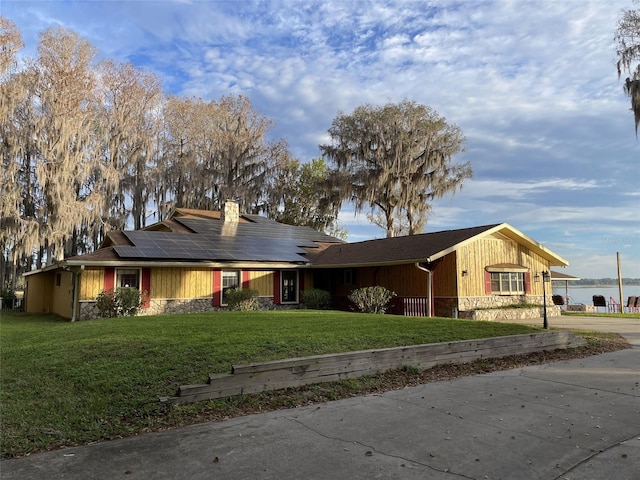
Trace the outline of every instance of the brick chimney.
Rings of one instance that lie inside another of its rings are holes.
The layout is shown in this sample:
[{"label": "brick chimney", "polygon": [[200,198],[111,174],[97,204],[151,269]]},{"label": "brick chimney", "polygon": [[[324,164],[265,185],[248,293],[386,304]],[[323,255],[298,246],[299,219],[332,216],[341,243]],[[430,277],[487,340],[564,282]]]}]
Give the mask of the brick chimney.
[{"label": "brick chimney", "polygon": [[239,208],[238,203],[232,200],[227,200],[224,204],[223,209],[221,213],[221,220],[225,223],[237,223],[239,220]]}]

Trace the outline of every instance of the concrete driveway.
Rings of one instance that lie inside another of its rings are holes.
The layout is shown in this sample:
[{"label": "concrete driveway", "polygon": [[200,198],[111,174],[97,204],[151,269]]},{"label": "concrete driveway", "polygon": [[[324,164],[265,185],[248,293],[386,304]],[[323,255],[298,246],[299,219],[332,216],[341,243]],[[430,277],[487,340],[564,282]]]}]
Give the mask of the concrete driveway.
[{"label": "concrete driveway", "polygon": [[640,476],[640,321],[583,317],[550,318],[550,326],[621,332],[634,343],[634,348],[587,358],[462,378],[306,407],[248,416],[217,423],[209,423],[82,447],[66,449],[0,462],[2,480],[59,479],[305,479],[496,479],[637,480]]},{"label": "concrete driveway", "polygon": [[[635,346],[640,346],[640,319],[604,317],[574,316],[561,316],[559,317],[548,317],[548,323],[550,328],[576,329],[590,331],[608,332],[617,333],[625,337],[629,342]],[[520,323],[543,326],[543,318],[538,319],[530,319],[513,321],[510,323]]]}]

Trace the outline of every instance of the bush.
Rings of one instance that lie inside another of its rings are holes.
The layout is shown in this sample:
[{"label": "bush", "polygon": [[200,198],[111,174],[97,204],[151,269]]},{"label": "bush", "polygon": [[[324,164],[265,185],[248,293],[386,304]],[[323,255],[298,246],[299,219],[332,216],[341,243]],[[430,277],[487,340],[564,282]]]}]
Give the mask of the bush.
[{"label": "bush", "polygon": [[327,291],[319,289],[310,289],[302,292],[302,300],[306,307],[310,309],[326,310],[331,309],[332,305],[332,301],[330,293]]},{"label": "bush", "polygon": [[131,316],[136,315],[142,304],[142,295],[140,290],[130,287],[123,287],[116,290],[115,296],[118,307],[118,314],[121,316]]},{"label": "bush", "polygon": [[115,298],[115,293],[113,289],[109,289],[111,290],[101,291],[96,298],[96,307],[98,311],[100,317],[113,317],[117,316],[117,304]]},{"label": "bush", "polygon": [[100,292],[96,299],[96,306],[101,317],[133,316],[137,313],[142,304],[142,294],[138,289],[129,287],[124,287],[114,290],[112,289]]},{"label": "bush", "polygon": [[10,309],[14,308],[14,305],[17,298],[15,291],[9,288],[5,288],[0,291],[0,298],[2,299],[2,303],[1,307],[3,308]]},{"label": "bush", "polygon": [[252,311],[259,310],[258,291],[253,289],[232,288],[225,290],[225,299],[229,309],[236,311]]},{"label": "bush", "polygon": [[389,301],[397,294],[381,286],[373,286],[371,287],[365,287],[355,290],[348,296],[349,300],[355,304],[358,310],[364,313],[384,314]]}]

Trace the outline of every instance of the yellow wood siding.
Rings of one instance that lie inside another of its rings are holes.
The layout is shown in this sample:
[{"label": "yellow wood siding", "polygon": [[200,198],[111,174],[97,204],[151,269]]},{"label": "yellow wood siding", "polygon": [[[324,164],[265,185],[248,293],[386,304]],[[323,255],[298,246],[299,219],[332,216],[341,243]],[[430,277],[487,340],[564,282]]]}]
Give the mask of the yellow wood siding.
[{"label": "yellow wood siding", "polygon": [[95,300],[98,295],[104,288],[104,268],[88,268],[81,273],[80,278],[80,283],[79,300]]},{"label": "yellow wood siding", "polygon": [[27,289],[26,294],[25,311],[29,313],[47,313],[51,312],[51,308],[50,304],[52,295],[51,291],[54,284],[55,278],[53,272],[47,272],[45,273],[40,273],[28,276],[26,282]]},{"label": "yellow wood siding", "polygon": [[72,315],[73,274],[68,271],[62,271],[45,272],[29,276],[27,280],[27,294],[25,310],[30,313],[53,313],[70,319]]},{"label": "yellow wood siding", "polygon": [[273,271],[249,271],[249,288],[252,289],[257,290],[259,296],[267,296],[272,297],[274,293],[273,291],[274,281],[274,275]]},{"label": "yellow wood siding", "polygon": [[[51,308],[51,312],[70,319],[72,315],[73,280],[73,274],[68,271],[64,271],[60,272],[55,272],[53,280],[53,295]],[[57,280],[59,274],[60,285],[57,285]]]},{"label": "yellow wood siding", "polygon": [[203,268],[199,269],[173,268],[152,268],[150,282],[151,298],[168,299],[181,299],[210,297],[213,291],[212,280],[212,270]]},{"label": "yellow wood siding", "polygon": [[[485,291],[484,278],[485,267],[496,264],[507,263],[519,265],[528,268],[531,275],[531,295],[542,295],[542,284],[533,282],[533,278],[536,272],[548,270],[548,263],[538,255],[514,241],[504,238],[484,238],[458,248],[457,275],[460,280],[459,291],[459,297],[465,297],[482,296],[486,295]],[[468,275],[462,276],[463,269],[467,271]]]}]

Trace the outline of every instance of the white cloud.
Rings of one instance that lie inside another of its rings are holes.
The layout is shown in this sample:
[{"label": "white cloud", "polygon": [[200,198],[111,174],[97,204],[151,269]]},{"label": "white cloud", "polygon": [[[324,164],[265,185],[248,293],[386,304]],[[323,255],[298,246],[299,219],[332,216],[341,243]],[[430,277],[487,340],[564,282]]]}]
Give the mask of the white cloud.
[{"label": "white cloud", "polygon": [[[55,24],[76,30],[99,48],[103,57],[128,60],[159,73],[170,93],[216,99],[229,93],[249,95],[256,109],[276,122],[271,136],[287,140],[294,155],[305,161],[319,155],[318,144],[328,143],[327,130],[339,110],[348,113],[363,103],[381,104],[408,98],[430,106],[463,129],[468,139],[466,152],[459,160],[471,162],[475,175],[456,196],[436,201],[428,230],[463,227],[507,221],[547,245],[552,245],[575,266],[583,263],[596,272],[599,258],[610,258],[612,245],[602,240],[607,235],[617,238],[638,233],[637,209],[640,145],[635,139],[629,104],[615,73],[613,35],[620,8],[630,8],[628,0],[567,2],[514,1],[470,2],[409,2],[405,1],[311,2],[49,2],[2,0],[3,15],[15,21],[25,37],[25,56],[35,56],[38,33]],[[385,234],[345,210],[339,219],[360,238]],[[618,245],[640,259],[640,246]]]}]

